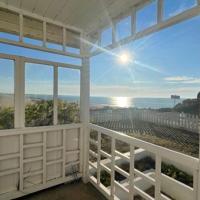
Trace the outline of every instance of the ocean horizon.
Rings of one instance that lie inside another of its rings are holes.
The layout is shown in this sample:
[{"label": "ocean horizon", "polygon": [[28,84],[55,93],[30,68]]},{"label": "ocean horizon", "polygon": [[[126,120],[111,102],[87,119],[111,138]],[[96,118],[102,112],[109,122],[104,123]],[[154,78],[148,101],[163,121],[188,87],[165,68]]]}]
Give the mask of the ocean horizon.
[{"label": "ocean horizon", "polygon": [[[90,106],[93,107],[106,107],[104,106],[111,107],[117,107],[126,108],[130,107],[143,108],[160,109],[158,108],[173,108],[176,104],[180,103],[185,99],[179,99],[175,101],[173,99],[169,98],[156,98],[146,97],[142,98],[136,97],[138,98],[132,97],[109,97],[91,96],[90,99]],[[27,98],[31,100],[48,100],[54,98],[50,95],[38,95],[31,94],[27,95]],[[65,95],[61,95],[57,97],[64,101],[72,102],[76,102],[79,103],[80,101],[80,97],[76,96]],[[0,94],[0,106],[2,100],[2,103],[4,98],[4,102],[9,102],[9,98],[12,103],[13,101],[13,95],[11,99],[11,95],[7,94]]]},{"label": "ocean horizon", "polygon": [[[185,99],[178,99],[174,101],[173,99],[169,98],[156,98],[146,97],[142,98],[136,97],[138,98],[132,97],[111,97],[91,96],[90,99],[90,106],[93,107],[106,107],[104,106],[111,107],[117,107],[126,108],[130,107],[143,108],[150,108],[154,109],[165,108],[173,108],[176,104],[180,103]],[[58,98],[65,101],[71,102],[75,102],[79,103],[80,99],[81,98],[77,96],[63,95],[59,95]],[[28,95],[30,99],[51,99],[49,98],[53,96],[46,95]]]}]

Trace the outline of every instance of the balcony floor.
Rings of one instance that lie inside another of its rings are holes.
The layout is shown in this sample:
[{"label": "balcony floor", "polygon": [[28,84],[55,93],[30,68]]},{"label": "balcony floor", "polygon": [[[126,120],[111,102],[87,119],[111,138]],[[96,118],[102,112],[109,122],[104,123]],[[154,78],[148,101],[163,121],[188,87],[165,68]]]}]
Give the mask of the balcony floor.
[{"label": "balcony floor", "polygon": [[20,200],[70,200],[95,200],[106,200],[100,192],[90,184],[85,184],[80,181],[76,182],[70,183],[67,184],[64,184],[51,188],[32,194],[19,199]]}]

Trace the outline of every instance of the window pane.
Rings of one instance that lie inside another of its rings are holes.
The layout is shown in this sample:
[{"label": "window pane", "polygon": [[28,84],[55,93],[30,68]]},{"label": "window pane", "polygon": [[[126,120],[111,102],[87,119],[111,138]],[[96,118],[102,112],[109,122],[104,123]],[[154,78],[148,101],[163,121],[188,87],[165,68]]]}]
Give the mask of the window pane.
[{"label": "window pane", "polygon": [[153,2],[142,8],[136,12],[136,31],[139,32],[156,24],[157,20],[157,0],[154,0]]},{"label": "window pane", "polygon": [[26,126],[32,127],[35,126],[39,126],[52,125],[53,123],[53,67],[51,66],[44,65],[38,64],[26,63],[25,68],[25,96],[26,100],[25,115],[25,120]]},{"label": "window pane", "polygon": [[42,46],[43,45],[43,41],[39,40],[26,37],[23,38],[23,39],[25,43],[38,46]]},{"label": "window pane", "polygon": [[47,47],[52,49],[59,50],[63,50],[63,46],[59,44],[47,42]]},{"label": "window pane", "polygon": [[75,123],[79,122],[79,112],[80,92],[80,74],[79,70],[76,70],[59,67],[58,70],[58,99],[59,97],[58,104],[58,123],[60,124]]},{"label": "window pane", "polygon": [[16,41],[19,41],[19,36],[14,34],[7,33],[3,32],[0,32],[0,38],[5,39]]},{"label": "window pane", "polygon": [[108,46],[108,45],[112,44],[112,28],[107,28],[109,29],[106,29],[102,32],[101,37],[101,46],[104,47]]},{"label": "window pane", "polygon": [[66,51],[72,53],[76,54],[80,54],[80,49],[78,48],[71,47],[67,46],[66,49]]},{"label": "window pane", "polygon": [[197,3],[197,1],[195,0],[164,0],[164,19],[167,19],[180,13],[195,6]]},{"label": "window pane", "polygon": [[120,40],[125,38],[131,35],[131,16],[129,16],[123,19],[119,22],[116,25],[116,30],[117,40]]},{"label": "window pane", "polygon": [[4,59],[0,59],[0,129],[9,129],[14,127],[14,61],[12,60]]}]

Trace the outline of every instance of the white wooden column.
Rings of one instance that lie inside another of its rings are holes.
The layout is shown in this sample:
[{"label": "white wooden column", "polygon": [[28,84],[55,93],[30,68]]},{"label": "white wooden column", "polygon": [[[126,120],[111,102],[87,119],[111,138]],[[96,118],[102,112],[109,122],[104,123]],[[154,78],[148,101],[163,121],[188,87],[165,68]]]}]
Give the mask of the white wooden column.
[{"label": "white wooden column", "polygon": [[43,21],[43,46],[46,47],[47,38],[46,33],[46,21]]},{"label": "white wooden column", "polygon": [[23,42],[23,16],[21,13],[19,16],[19,38],[20,42]]},{"label": "white wooden column", "polygon": [[90,119],[89,112],[90,90],[90,70],[89,51],[89,46],[85,43],[84,43],[82,39],[81,44],[81,55],[83,56],[82,61],[81,76],[81,80],[80,103],[80,116],[81,122],[83,125],[83,171],[83,180],[86,184],[88,181],[88,163],[89,143],[89,126],[88,128],[89,122],[89,117]]},{"label": "white wooden column", "polygon": [[25,69],[24,65],[25,65],[23,60],[21,60],[23,59],[19,57],[16,59],[15,68],[15,105],[14,124],[15,128],[23,128],[25,124],[25,95],[24,97],[25,91],[25,75],[24,73]]},{"label": "white wooden column", "polygon": [[58,124],[58,66],[54,66],[54,86],[53,101],[53,124],[56,125]]},{"label": "white wooden column", "polygon": [[197,200],[200,200],[200,91],[197,96],[198,106],[198,118],[199,116],[198,121],[198,127],[199,141],[199,166],[198,173],[197,188],[198,191],[197,196]]}]

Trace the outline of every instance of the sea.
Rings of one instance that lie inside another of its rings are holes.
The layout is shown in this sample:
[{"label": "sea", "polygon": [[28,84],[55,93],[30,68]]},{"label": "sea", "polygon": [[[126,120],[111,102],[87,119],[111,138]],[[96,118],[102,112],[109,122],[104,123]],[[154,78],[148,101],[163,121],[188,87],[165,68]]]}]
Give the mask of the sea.
[{"label": "sea", "polygon": [[[90,107],[115,107],[128,108],[128,107],[145,108],[157,109],[164,108],[173,108],[176,104],[180,103],[185,99],[181,99],[173,100],[170,98],[143,98],[123,97],[109,97],[91,96],[90,99]],[[80,98],[76,96],[59,96],[60,99],[65,100],[69,102],[77,102],[79,103]]]},{"label": "sea", "polygon": [[[171,108],[175,106],[176,104],[180,103],[185,99],[180,99],[174,100],[170,98],[143,98],[123,97],[103,97],[91,96],[90,99],[90,106],[93,107],[106,107],[104,106],[111,107],[117,107],[126,108],[130,107],[143,108],[150,108],[154,109],[165,108]],[[28,100],[42,100],[40,99],[48,100],[53,98],[52,96],[48,95],[35,95],[31,94],[26,96]],[[80,103],[80,97],[76,96],[72,96],[62,95],[63,96],[59,96],[59,99],[70,102],[75,102]],[[5,94],[0,94],[0,106],[4,98],[4,101],[9,102],[9,95],[11,98],[11,95]]]}]

